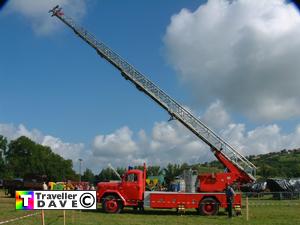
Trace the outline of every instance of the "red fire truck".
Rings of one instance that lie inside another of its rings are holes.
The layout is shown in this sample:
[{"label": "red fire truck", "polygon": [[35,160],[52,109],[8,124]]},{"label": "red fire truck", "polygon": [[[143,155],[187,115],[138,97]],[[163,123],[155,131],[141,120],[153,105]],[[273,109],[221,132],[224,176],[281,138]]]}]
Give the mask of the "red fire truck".
[{"label": "red fire truck", "polygon": [[[226,194],[223,191],[228,183],[231,184],[234,178],[231,173],[219,173],[214,175],[210,174],[203,174],[198,176],[198,182],[197,192],[193,193],[179,192],[169,192],[145,191],[146,173],[146,165],[144,165],[144,169],[143,171],[135,169],[133,170],[129,170],[122,176],[122,180],[119,182],[102,182],[98,183],[97,196],[99,202],[102,202],[102,206],[105,211],[109,213],[117,213],[121,211],[123,207],[129,206],[142,209],[146,207],[166,209],[174,208],[180,210],[184,210],[188,208],[193,208],[198,210],[203,215],[214,215],[218,213],[220,207],[227,208]],[[240,212],[241,202],[241,194],[239,193],[235,195],[233,206],[238,214]]]},{"label": "red fire truck", "polygon": [[[128,170],[122,177],[121,182],[102,182],[98,184],[97,197],[99,202],[101,202],[105,211],[109,213],[117,213],[121,211],[123,207],[131,207],[142,208],[146,206],[153,208],[175,208],[179,210],[194,208],[204,215],[213,215],[218,213],[219,207],[226,208],[227,204],[226,195],[224,191],[227,185],[247,183],[254,181],[256,168],[250,161],[203,123],[189,111],[178,103],[140,72],[102,42],[97,40],[95,37],[83,28],[79,26],[70,18],[65,15],[60,7],[57,6],[50,10],[51,15],[56,17],[69,27],[81,38],[88,44],[95,49],[97,53],[120,71],[122,76],[136,86],[138,90],[143,92],[169,113],[172,119],[176,119],[184,125],[188,129],[208,145],[215,156],[226,168],[226,172],[220,173],[211,173],[198,175],[198,184],[195,192],[149,192],[145,191],[146,174],[146,165],[143,170]],[[241,205],[241,193],[237,193],[234,198],[233,205],[235,209],[240,209]]]}]

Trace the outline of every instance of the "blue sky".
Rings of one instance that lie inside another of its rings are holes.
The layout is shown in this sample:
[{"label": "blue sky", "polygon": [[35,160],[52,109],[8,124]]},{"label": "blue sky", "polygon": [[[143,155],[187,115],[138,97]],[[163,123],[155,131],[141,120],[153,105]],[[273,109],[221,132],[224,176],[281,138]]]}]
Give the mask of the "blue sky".
[{"label": "blue sky", "polygon": [[0,12],[0,26],[2,30],[0,37],[0,76],[1,82],[0,133],[12,139],[23,134],[42,144],[50,146],[58,153],[75,161],[80,157],[95,171],[111,162],[115,166],[145,162],[152,164],[165,164],[169,162],[201,162],[212,159],[206,146],[175,122],[167,123],[168,115],[155,103],[122,78],[118,71],[98,56],[92,49],[61,23],[47,14],[49,7],[60,3],[66,13],[135,66],[174,98],[189,108],[211,127],[247,155],[300,147],[300,109],[299,105],[300,93],[297,86],[300,79],[298,75],[299,43],[296,38],[300,31],[299,15],[295,8],[282,0],[262,1],[191,0],[141,1],[115,1],[75,0],[71,6],[66,0],[40,1],[22,1],[11,0]]},{"label": "blue sky", "polygon": [[[1,15],[1,27],[6,31],[1,34],[1,68],[2,86],[1,90],[2,102],[0,120],[4,123],[24,124],[30,129],[37,128],[48,134],[60,137],[67,141],[76,142],[89,142],[93,136],[100,132],[112,132],[115,128],[128,124],[135,130],[142,128],[150,129],[154,121],[166,119],[167,115],[157,106],[138,92],[120,77],[117,71],[98,57],[92,49],[79,39],[66,27],[49,34],[40,36],[35,34],[31,29],[28,19],[21,15],[15,14]],[[93,1],[88,7],[86,15],[80,23],[122,55],[166,90],[178,99],[186,100],[185,90],[179,86],[172,68],[168,66],[164,57],[162,38],[172,15],[184,7],[194,10],[202,1],[165,1],[161,3],[154,1],[145,2],[137,1]],[[151,117],[147,116],[151,112]]]}]

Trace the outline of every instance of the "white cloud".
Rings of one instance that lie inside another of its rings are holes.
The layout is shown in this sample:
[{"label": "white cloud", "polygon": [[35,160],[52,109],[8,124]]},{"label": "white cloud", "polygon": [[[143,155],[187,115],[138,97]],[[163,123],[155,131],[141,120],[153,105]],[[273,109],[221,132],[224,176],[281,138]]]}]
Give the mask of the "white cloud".
[{"label": "white cloud", "polygon": [[31,139],[36,142],[38,142],[42,141],[43,137],[43,136],[39,130],[34,129],[30,131],[22,124],[21,124],[17,127],[12,124],[0,124],[0,135],[2,135],[9,139],[9,140],[13,140],[21,136],[25,136]]},{"label": "white cloud", "polygon": [[54,137],[50,135],[45,135],[40,131],[36,129],[29,130],[22,124],[16,126],[12,124],[0,124],[0,135],[2,135],[10,140],[13,140],[18,138],[21,136],[25,136],[38,143],[42,145],[51,147],[51,148],[55,153],[60,155],[66,159],[72,159],[75,164],[79,158],[81,158],[85,149],[85,145],[82,143],[73,143],[63,142],[60,138]]},{"label": "white cloud", "polygon": [[[171,122],[156,122],[149,134],[142,130],[134,134],[134,132],[125,126],[109,134],[99,134],[94,138],[91,149],[82,143],[71,143],[65,142],[60,138],[49,135],[45,135],[37,129],[29,130],[23,125],[15,126],[11,124],[0,124],[0,134],[5,136],[12,140],[24,135],[41,144],[52,148],[54,152],[66,158],[73,159],[74,167],[78,172],[78,159],[83,158],[83,169],[87,167],[98,173],[110,163],[116,167],[126,167],[129,165],[140,165],[144,162],[150,165],[159,165],[164,166],[169,163],[196,163],[208,161],[215,159],[208,146],[198,139],[195,135],[190,132],[177,121]],[[214,130],[244,155],[260,154],[285,149],[290,149],[299,148],[300,144],[300,124],[296,126],[294,131],[290,133],[284,133],[277,124],[273,124],[257,127],[248,131],[246,125],[234,123],[228,115],[221,103],[217,101],[209,106],[203,115],[207,115],[211,112],[210,116],[203,116],[208,124],[214,124],[221,115],[225,115],[224,127],[219,127]],[[214,109],[217,109],[218,113],[214,113]]]},{"label": "white cloud", "polygon": [[290,149],[299,148],[300,145],[299,124],[296,128],[292,133],[288,134],[283,133],[278,125],[274,124],[263,126],[256,127],[256,128],[247,132],[244,124],[230,124],[226,130],[221,133],[232,145],[236,146],[245,154],[249,155],[262,154],[270,152],[278,151],[284,149]]},{"label": "white cloud", "polygon": [[30,23],[33,29],[37,34],[42,35],[48,34],[56,30],[60,25],[57,19],[50,17],[48,11],[57,5],[64,7],[64,11],[66,11],[70,16],[74,17],[78,20],[84,16],[86,12],[86,0],[12,0],[8,2],[6,9],[10,12],[16,13],[20,14],[30,21]]},{"label": "white cloud", "polygon": [[136,143],[132,140],[132,131],[127,127],[122,127],[114,132],[114,133],[107,135],[99,135],[95,137],[93,146],[94,146],[95,151],[94,152],[95,155],[110,157],[122,157],[127,155],[134,154],[137,149]]},{"label": "white cloud", "polygon": [[209,124],[211,128],[216,129],[220,129],[225,127],[230,121],[231,120],[229,114],[225,110],[222,102],[218,100],[214,102],[208,107],[203,116],[201,119],[203,122]]},{"label": "white cloud", "polygon": [[207,160],[207,151],[201,151],[201,149],[205,149],[206,147],[186,130],[179,122],[174,121],[169,123],[165,122],[156,122],[153,127],[150,136],[143,130],[139,131],[137,137],[133,138],[133,132],[127,127],[121,128],[110,134],[96,136],[94,142],[94,151],[93,149],[94,160],[98,160],[98,164],[106,167],[108,163],[110,163],[115,166],[124,166],[140,164],[144,162],[153,165],[165,165],[170,162],[182,163],[185,162],[199,161],[202,155]]},{"label": "white cloud", "polygon": [[71,159],[75,162],[80,158],[82,158],[83,151],[85,150],[85,145],[82,143],[72,143],[64,142],[59,138],[54,137],[49,135],[47,135],[43,137],[43,141],[41,143],[42,145],[51,147],[52,150],[56,153],[67,159]]},{"label": "white cloud", "polygon": [[[127,127],[117,130],[111,134],[104,135],[100,135],[102,144],[93,150],[94,160],[100,165],[106,167],[109,162],[116,166],[124,166],[140,164],[144,162],[151,165],[165,165],[170,162],[173,163],[181,163],[185,162],[192,163],[196,163],[208,161],[214,159],[214,155],[210,152],[209,147],[197,138],[177,121],[170,122],[156,122],[153,127],[151,134],[147,134],[144,130],[139,131],[136,139],[132,131]],[[234,123],[220,102],[216,101],[210,105],[204,113],[202,118],[209,124],[215,124],[215,131],[243,154],[246,155],[261,154],[284,149],[291,149],[300,147],[300,124],[296,127],[294,131],[288,134],[284,133],[277,124],[273,124],[257,127],[251,130],[247,130],[246,125]],[[130,152],[126,150],[128,154],[124,154],[124,146],[134,146],[134,150]],[[125,138],[117,138],[120,134],[121,129],[127,134]],[[112,141],[105,141],[109,137],[114,137]],[[115,146],[121,146],[116,149]],[[220,123],[216,122],[221,119]]]},{"label": "white cloud", "polygon": [[298,11],[290,4],[286,4],[284,0],[238,0],[234,1],[220,0],[210,0],[202,5],[194,12],[184,9],[172,17],[164,38],[168,59],[177,71],[182,82],[192,90],[202,106],[218,99],[227,107],[235,112],[239,112],[253,119],[278,120],[300,116],[300,90],[297,86],[300,82],[300,65],[297,61],[300,57],[300,17]]}]

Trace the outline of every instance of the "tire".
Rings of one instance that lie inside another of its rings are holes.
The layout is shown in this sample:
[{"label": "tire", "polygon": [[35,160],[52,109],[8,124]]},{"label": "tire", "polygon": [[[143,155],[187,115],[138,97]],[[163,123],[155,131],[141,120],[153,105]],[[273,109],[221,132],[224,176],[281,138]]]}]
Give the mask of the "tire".
[{"label": "tire", "polygon": [[12,188],[9,190],[10,196],[11,198],[15,198],[15,190],[16,189]]},{"label": "tire", "polygon": [[102,206],[103,210],[107,213],[120,213],[122,209],[122,205],[120,199],[113,195],[108,195],[103,199],[102,204]]},{"label": "tire", "polygon": [[202,215],[209,216],[218,214],[219,210],[219,203],[215,198],[209,197],[205,197],[207,198],[202,199],[200,203],[199,202],[199,207],[198,209],[200,214]]}]

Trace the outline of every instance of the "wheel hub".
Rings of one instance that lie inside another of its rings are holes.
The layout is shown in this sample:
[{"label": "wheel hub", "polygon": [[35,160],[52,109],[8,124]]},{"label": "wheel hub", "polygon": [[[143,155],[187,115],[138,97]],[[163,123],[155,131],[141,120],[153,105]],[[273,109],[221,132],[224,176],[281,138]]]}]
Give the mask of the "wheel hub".
[{"label": "wheel hub", "polygon": [[106,209],[111,212],[113,212],[117,210],[118,209],[118,205],[116,201],[117,200],[110,200],[106,202]]}]

